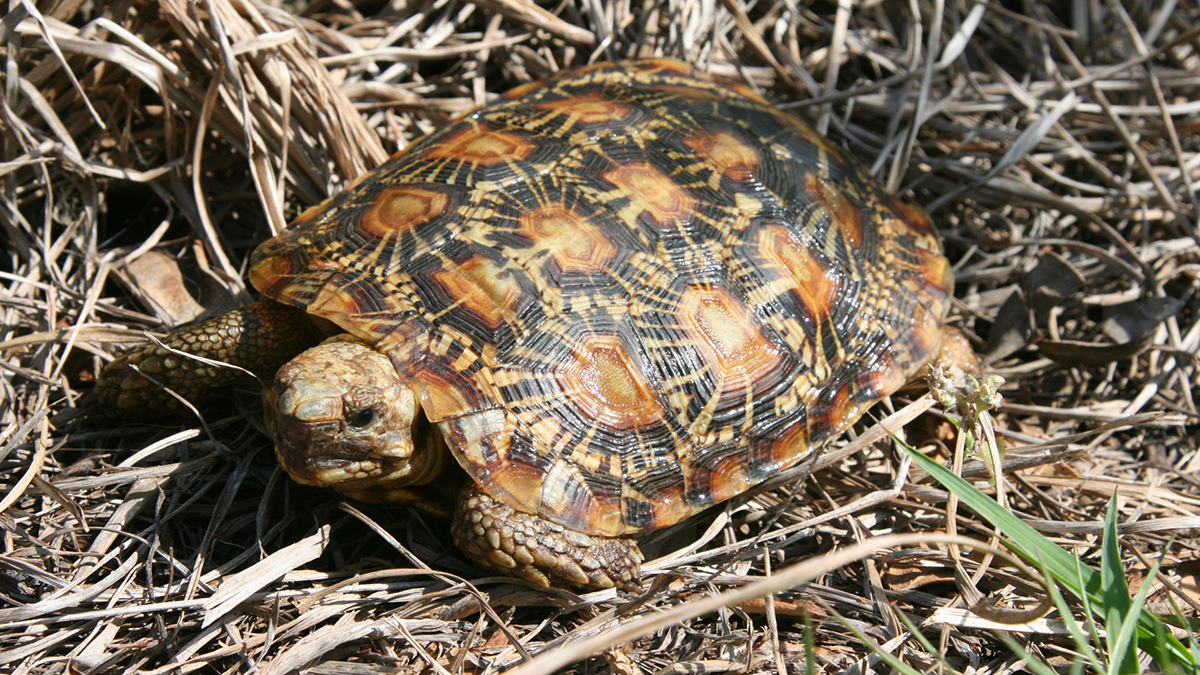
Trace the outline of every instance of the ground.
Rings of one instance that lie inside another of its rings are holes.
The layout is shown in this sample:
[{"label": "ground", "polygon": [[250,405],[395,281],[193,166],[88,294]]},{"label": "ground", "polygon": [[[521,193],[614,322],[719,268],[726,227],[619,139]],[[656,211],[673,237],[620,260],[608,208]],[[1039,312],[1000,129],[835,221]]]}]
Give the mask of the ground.
[{"label": "ground", "polygon": [[[415,509],[346,503],[334,493],[292,484],[275,466],[256,388],[248,387],[173,421],[105,422],[89,398],[95,373],[122,345],[249,300],[242,274],[252,246],[413,138],[515,86],[575,65],[630,56],[670,55],[754,86],[866,161],[891,190],[926,207],[940,228],[957,280],[954,320],[1003,383],[990,421],[1005,448],[1003,488],[1012,511],[1088,564],[1098,564],[1104,508],[1116,493],[1122,561],[1132,587],[1142,584],[1150,560],[1164,556],[1148,600],[1153,611],[1196,617],[1200,512],[1196,354],[1200,347],[1198,208],[1200,97],[1200,8],[1194,3],[919,3],[566,2],[536,6],[527,0],[267,4],[163,1],[15,4],[0,34],[6,59],[0,265],[0,670],[27,672],[497,672],[538,654],[566,654],[569,672],[794,672],[876,668],[877,657],[851,626],[922,671],[942,657],[958,671],[999,672],[1018,664],[991,624],[961,620],[956,563],[1001,605],[1034,603],[1041,591],[1001,561],[910,543],[865,559],[832,562],[810,581],[765,600],[716,601],[720,608],[655,626],[639,638],[618,631],[672,608],[691,605],[883,534],[956,531],[986,541],[991,531],[923,472],[912,470],[878,421],[899,410],[907,440],[949,465],[959,434],[918,388],[897,395],[827,449],[819,471],[784,474],[766,489],[647,538],[644,593],[544,591],[485,574],[452,549],[445,522]],[[1013,636],[1056,668],[1071,662],[1074,646],[1051,618]],[[982,460],[968,455],[960,472],[985,491],[996,492]],[[915,640],[903,616],[931,642]]]}]

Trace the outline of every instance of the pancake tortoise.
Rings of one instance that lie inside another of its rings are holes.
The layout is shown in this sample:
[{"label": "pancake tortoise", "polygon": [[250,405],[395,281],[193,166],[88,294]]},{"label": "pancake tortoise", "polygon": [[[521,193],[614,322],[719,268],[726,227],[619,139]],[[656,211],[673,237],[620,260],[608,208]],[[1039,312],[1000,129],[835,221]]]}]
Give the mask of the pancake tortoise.
[{"label": "pancake tortoise", "polygon": [[[940,350],[953,281],[935,229],[923,211],[890,195],[853,157],[743,85],[719,83],[678,61],[648,60],[594,65],[520,88],[413,143],[341,193],[302,214],[290,229],[256,248],[248,279],[268,299],[169,336],[166,346],[244,367],[274,385],[266,397],[280,464],[295,480],[372,502],[402,501],[456,462],[468,475],[453,517],[453,538],[462,551],[483,565],[541,584],[634,587],[642,557],[633,536],[678,522],[805,459],[916,374]],[[245,376],[149,344],[109,363],[96,390],[101,405],[140,413],[167,400],[161,384],[188,398]]]}]

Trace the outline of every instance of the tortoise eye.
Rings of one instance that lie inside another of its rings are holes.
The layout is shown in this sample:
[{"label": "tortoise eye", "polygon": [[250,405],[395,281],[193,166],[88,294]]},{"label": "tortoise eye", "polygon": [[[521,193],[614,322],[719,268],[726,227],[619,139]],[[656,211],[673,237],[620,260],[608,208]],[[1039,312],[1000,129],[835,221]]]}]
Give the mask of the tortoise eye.
[{"label": "tortoise eye", "polygon": [[352,414],[347,421],[349,425],[356,428],[363,428],[371,424],[375,418],[375,410],[368,408]]}]

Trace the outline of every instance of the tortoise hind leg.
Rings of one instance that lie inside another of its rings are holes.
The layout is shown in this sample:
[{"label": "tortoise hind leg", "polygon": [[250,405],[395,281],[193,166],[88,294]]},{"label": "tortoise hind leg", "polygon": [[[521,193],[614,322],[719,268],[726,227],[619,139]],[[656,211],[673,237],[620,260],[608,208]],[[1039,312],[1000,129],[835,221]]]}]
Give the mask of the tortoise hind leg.
[{"label": "tortoise hind leg", "polygon": [[591,535],[571,530],[539,516],[516,511],[496,500],[475,485],[466,489],[460,499],[453,519],[452,534],[457,546],[478,563],[545,587],[564,584],[594,588],[636,588],[642,554],[632,539]]},{"label": "tortoise hind leg", "polygon": [[198,324],[173,331],[159,345],[153,342],[133,347],[103,367],[94,391],[102,413],[117,418],[145,418],[180,409],[179,402],[142,373],[190,401],[198,401],[214,389],[254,381],[244,371],[213,365],[175,353],[179,352],[229,364],[250,371],[268,385],[279,367],[319,341],[320,335],[305,311],[270,301],[259,301]]}]

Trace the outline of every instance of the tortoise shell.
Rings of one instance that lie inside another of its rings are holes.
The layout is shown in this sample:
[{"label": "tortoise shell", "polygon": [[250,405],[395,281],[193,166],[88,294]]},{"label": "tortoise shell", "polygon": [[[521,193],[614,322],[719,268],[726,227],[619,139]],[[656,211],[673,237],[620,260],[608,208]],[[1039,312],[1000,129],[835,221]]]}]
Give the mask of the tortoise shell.
[{"label": "tortoise shell", "polygon": [[344,192],[303,213],[293,228],[258,247],[249,278],[263,294],[329,320],[387,353],[472,479],[496,499],[583,532],[613,536],[667,526],[741,492],[805,457],[851,425],[869,406],[898,388],[936,353],[952,287],[951,271],[931,222],[921,210],[890,195],[852,156],[744,86],[720,84],[675,61],[653,60],[591,66],[521,88],[415,142]]}]

